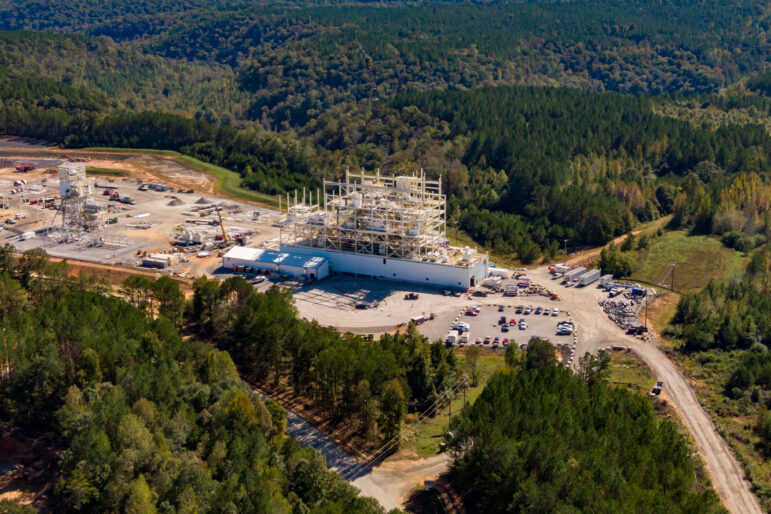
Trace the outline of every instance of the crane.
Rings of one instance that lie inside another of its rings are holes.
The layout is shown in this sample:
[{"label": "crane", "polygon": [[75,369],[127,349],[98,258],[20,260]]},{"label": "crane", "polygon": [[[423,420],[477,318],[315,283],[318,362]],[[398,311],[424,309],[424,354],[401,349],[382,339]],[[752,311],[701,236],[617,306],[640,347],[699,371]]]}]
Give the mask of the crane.
[{"label": "crane", "polygon": [[230,239],[226,231],[223,220],[221,216],[220,210],[219,206],[215,205],[215,209],[218,215],[219,222],[223,237],[223,243],[226,244],[230,242]]}]

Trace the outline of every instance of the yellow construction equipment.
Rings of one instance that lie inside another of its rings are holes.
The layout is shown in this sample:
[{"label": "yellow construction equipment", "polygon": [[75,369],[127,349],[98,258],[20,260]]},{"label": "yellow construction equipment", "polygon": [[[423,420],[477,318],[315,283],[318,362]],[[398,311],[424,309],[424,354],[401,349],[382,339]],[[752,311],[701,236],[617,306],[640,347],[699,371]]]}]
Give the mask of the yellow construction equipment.
[{"label": "yellow construction equipment", "polygon": [[216,211],[218,215],[220,225],[223,237],[223,242],[225,243],[229,243],[230,239],[226,231],[220,212],[219,206],[215,206]]}]

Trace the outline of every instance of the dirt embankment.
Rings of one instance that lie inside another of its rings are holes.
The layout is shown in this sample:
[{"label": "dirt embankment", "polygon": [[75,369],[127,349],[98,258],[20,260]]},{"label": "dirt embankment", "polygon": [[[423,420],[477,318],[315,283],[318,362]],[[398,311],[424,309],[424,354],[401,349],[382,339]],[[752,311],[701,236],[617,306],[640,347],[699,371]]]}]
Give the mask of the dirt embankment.
[{"label": "dirt embankment", "polygon": [[62,441],[53,433],[32,433],[0,422],[0,500],[9,500],[25,505],[31,505],[41,513],[54,512],[50,503],[51,492],[57,476],[58,468],[57,464],[59,454],[63,447]]}]

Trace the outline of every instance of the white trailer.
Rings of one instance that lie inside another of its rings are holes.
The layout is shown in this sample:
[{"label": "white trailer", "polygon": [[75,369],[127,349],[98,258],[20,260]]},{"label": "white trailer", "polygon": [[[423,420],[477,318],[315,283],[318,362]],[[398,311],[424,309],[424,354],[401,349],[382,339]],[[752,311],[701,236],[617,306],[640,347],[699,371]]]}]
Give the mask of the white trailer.
[{"label": "white trailer", "polygon": [[600,269],[595,269],[586,272],[579,277],[578,281],[580,286],[586,286],[600,279],[601,273]]},{"label": "white trailer", "polygon": [[578,267],[564,273],[563,277],[565,281],[571,281],[577,278],[587,271],[585,267]]},{"label": "white trailer", "polygon": [[450,330],[446,338],[446,343],[449,344],[455,344],[458,340],[460,336],[459,331],[455,330]]},{"label": "white trailer", "polygon": [[601,286],[606,286],[611,283],[613,279],[613,275],[611,274],[607,274],[600,277],[599,281]]},{"label": "white trailer", "polygon": [[570,271],[570,267],[568,265],[562,264],[557,264],[553,267],[555,268],[555,273],[559,273],[563,274],[569,271]]}]

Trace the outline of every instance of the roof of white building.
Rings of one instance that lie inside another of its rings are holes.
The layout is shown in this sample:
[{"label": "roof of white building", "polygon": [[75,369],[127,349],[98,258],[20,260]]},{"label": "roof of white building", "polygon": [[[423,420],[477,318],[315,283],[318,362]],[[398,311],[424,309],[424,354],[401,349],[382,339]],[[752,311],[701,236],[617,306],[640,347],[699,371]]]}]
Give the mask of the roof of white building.
[{"label": "roof of white building", "polygon": [[256,262],[277,264],[307,269],[316,269],[322,266],[328,259],[324,257],[310,256],[264,249],[239,246],[233,246],[223,257],[228,258],[253,261]]}]

